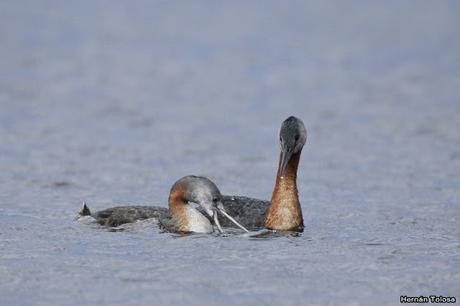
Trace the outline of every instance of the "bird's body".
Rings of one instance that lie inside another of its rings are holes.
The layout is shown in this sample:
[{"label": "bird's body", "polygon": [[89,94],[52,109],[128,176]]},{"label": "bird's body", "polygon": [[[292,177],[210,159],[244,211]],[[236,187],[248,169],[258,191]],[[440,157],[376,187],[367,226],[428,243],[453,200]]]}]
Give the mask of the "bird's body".
[{"label": "bird's body", "polygon": [[[168,231],[175,232],[186,232],[209,233],[213,231],[212,221],[214,221],[221,232],[222,230],[218,218],[218,212],[225,214],[222,207],[222,197],[216,185],[207,178],[194,176],[187,176],[177,181],[172,187],[168,198],[169,208],[153,206],[121,206],[104,209],[93,214],[85,203],[80,211],[80,215],[86,216],[91,215],[100,224],[106,226],[118,226],[123,224],[151,218],[158,219],[160,226]],[[201,212],[189,205],[189,202],[200,204]]]},{"label": "bird's body", "polygon": [[[247,228],[254,229],[259,229],[264,227],[264,222],[271,202],[242,196],[232,196],[224,195],[222,201],[226,212],[232,216],[236,221],[242,225]],[[235,226],[229,220],[219,217],[219,222],[220,220],[222,226],[226,227],[230,227]]]},{"label": "bird's body", "polygon": [[99,211],[91,215],[99,224],[103,226],[116,227],[124,224],[153,218],[158,219],[159,225],[166,230],[172,232],[176,232],[180,231],[179,222],[167,207],[149,206],[118,206]]}]

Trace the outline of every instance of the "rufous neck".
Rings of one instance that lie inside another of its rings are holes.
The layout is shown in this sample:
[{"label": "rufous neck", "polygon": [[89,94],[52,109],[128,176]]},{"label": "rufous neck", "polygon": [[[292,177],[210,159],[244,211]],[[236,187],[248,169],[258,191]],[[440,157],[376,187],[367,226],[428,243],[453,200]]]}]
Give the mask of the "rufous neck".
[{"label": "rufous neck", "polygon": [[[277,174],[275,186],[272,196],[271,203],[265,222],[265,227],[278,230],[295,230],[303,228],[303,220],[301,208],[298,196],[297,183],[296,185],[297,171],[301,153],[301,152],[293,154],[283,174],[279,175]],[[281,163],[282,154],[280,154],[279,167]]]},{"label": "rufous neck", "polygon": [[184,185],[179,185],[173,190],[171,190],[168,201],[169,209],[174,216],[176,217],[180,224],[179,229],[185,232],[189,226],[186,211],[186,207],[188,204],[186,198],[185,200],[186,186]]},{"label": "rufous neck", "polygon": [[169,204],[169,209],[171,212],[177,219],[179,223],[179,231],[184,232],[210,233],[213,231],[213,227],[209,220],[202,214],[197,210],[188,204],[188,202],[185,196],[186,192],[186,188],[182,186],[179,186],[172,191],[171,191],[168,202]]}]

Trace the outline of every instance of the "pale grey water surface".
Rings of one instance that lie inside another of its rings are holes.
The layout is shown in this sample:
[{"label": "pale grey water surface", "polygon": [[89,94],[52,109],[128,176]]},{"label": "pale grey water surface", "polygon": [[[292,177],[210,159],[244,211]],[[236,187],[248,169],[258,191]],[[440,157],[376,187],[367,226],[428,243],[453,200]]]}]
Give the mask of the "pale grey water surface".
[{"label": "pale grey water surface", "polygon": [[[458,1],[117,1],[0,1],[0,305],[399,305],[399,295],[439,295],[460,297],[460,5]],[[277,131],[282,121],[291,114],[303,119],[310,135],[301,160],[298,181],[306,228],[302,236],[244,240],[236,234],[179,236],[161,232],[154,221],[140,222],[115,233],[74,218],[83,199],[95,210],[126,203],[166,205],[169,188],[176,179],[188,174],[205,175],[215,181],[223,193],[270,199],[278,155]]]}]

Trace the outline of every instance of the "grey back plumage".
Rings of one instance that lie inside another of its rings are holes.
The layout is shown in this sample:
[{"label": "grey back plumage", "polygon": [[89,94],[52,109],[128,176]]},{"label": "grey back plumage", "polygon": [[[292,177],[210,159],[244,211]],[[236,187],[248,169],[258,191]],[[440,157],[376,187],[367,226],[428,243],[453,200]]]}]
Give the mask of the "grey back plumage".
[{"label": "grey back plumage", "polygon": [[216,198],[220,200],[221,194],[217,187],[212,181],[205,177],[197,176],[189,175],[191,176],[186,176],[177,181],[171,188],[171,192],[179,186],[183,184],[187,185],[187,189],[185,194],[185,198],[187,201],[199,204],[200,203],[209,203],[213,202],[213,199]]},{"label": "grey back plumage", "polygon": [[[259,229],[264,227],[264,222],[271,202],[262,200],[241,196],[230,196],[224,195],[222,198],[223,205],[226,212],[230,215],[243,226],[249,229]],[[236,226],[226,218],[219,216],[219,220],[222,226],[227,227],[234,227]]]},{"label": "grey back plumage", "polygon": [[91,215],[97,220],[100,225],[114,227],[120,225],[150,218],[155,218],[159,219],[166,218],[172,215],[168,209],[163,207],[149,206],[118,206],[99,211]]},{"label": "grey back plumage", "polygon": [[151,206],[138,206],[122,206],[114,207],[99,211],[91,215],[102,226],[116,227],[123,224],[154,218],[158,219],[160,228],[170,232],[179,232],[179,223],[176,217],[165,207]]}]

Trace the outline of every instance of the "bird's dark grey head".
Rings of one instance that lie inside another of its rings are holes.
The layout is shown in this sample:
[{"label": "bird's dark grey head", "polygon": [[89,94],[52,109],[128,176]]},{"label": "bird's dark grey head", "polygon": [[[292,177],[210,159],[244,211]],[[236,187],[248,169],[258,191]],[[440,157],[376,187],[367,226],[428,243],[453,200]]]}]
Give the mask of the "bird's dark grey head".
[{"label": "bird's dark grey head", "polygon": [[188,186],[186,194],[186,198],[191,202],[198,203],[198,204],[206,202],[213,203],[221,201],[222,197],[220,192],[216,185],[212,181],[205,177],[195,176],[189,176],[185,177]]},{"label": "bird's dark grey head", "polygon": [[302,120],[299,119],[293,116],[291,116],[282,123],[279,134],[279,138],[282,156],[281,162],[278,175],[282,176],[287,165],[293,154],[298,153],[301,151],[306,142],[307,136],[307,132]]},{"label": "bird's dark grey head", "polygon": [[291,116],[283,122],[279,132],[280,144],[282,149],[286,147],[286,146],[292,149],[294,154],[301,151],[306,141],[307,136],[307,132],[303,123],[301,120],[293,116]]},{"label": "bird's dark grey head", "polygon": [[221,205],[222,197],[221,193],[217,187],[212,181],[207,178],[198,176],[185,176],[177,181],[172,187],[171,192],[176,189],[180,186],[185,186],[184,199],[188,202],[199,204],[210,216],[213,216],[213,212],[217,205]]},{"label": "bird's dark grey head", "polygon": [[220,232],[224,232],[218,220],[218,212],[222,214],[239,227],[248,232],[248,230],[241,225],[231,216],[226,213],[223,205],[221,193],[215,184],[210,180],[204,177],[196,176],[187,176],[178,180],[172,187],[170,194],[170,196],[178,191],[183,193],[182,199],[188,202],[192,202],[200,205],[205,211],[214,221]]},{"label": "bird's dark grey head", "polygon": [[218,212],[222,214],[238,226],[247,232],[249,231],[241,225],[231,216],[226,213],[223,205],[221,193],[215,184],[210,180],[204,177],[196,176],[187,176],[178,180],[173,186],[170,193],[170,200],[172,195],[178,192],[183,194],[182,199],[188,202],[192,202],[200,205],[204,210],[213,220],[220,232],[224,232],[219,222],[218,216]]}]

